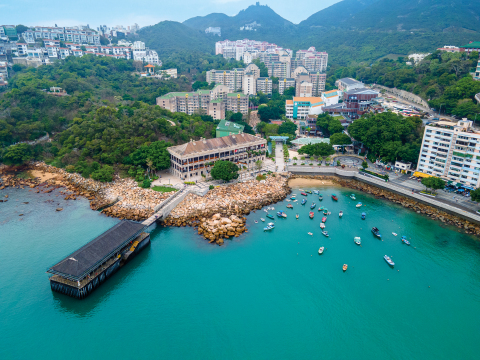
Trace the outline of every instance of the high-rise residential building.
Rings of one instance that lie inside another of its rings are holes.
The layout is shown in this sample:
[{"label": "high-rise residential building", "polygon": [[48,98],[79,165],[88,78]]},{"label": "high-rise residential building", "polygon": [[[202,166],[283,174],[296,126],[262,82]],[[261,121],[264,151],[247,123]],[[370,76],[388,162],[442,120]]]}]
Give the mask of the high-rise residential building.
[{"label": "high-rise residential building", "polygon": [[243,84],[242,89],[243,87],[243,93],[246,95],[256,95],[257,93],[256,81],[258,77],[256,77],[253,73],[249,72],[244,75],[243,80]]},{"label": "high-rise residential building", "polygon": [[284,49],[274,44],[266,42],[245,39],[243,40],[232,41],[226,40],[217,42],[215,46],[215,54],[221,54],[225,59],[233,58],[237,60],[241,60],[247,52],[249,53],[248,58],[248,62],[244,60],[246,64],[250,63],[253,58],[250,57],[254,54],[261,52],[272,53],[276,53],[285,52],[291,56],[293,52],[289,49]]},{"label": "high-rise residential building", "polygon": [[256,81],[256,85],[257,93],[260,92],[261,92],[264,94],[271,95],[272,93],[272,80],[268,78],[264,77],[258,77]]},{"label": "high-rise residential building", "polygon": [[239,112],[243,114],[248,114],[249,101],[249,97],[245,95],[242,93],[228,93],[227,96],[226,105],[226,109],[227,111],[231,111],[235,113]]},{"label": "high-rise residential building", "polygon": [[310,81],[312,84],[312,95],[315,96],[320,96],[321,94],[325,89],[326,78],[326,74],[317,72],[315,73],[310,73],[309,78],[310,76]]},{"label": "high-rise residential building", "polygon": [[[157,52],[146,47],[144,42],[140,41],[135,41],[132,46],[133,60],[137,61],[141,61],[147,64],[161,66],[162,64],[161,60],[160,60]],[[123,47],[119,47],[120,49]]]},{"label": "high-rise residential building", "polygon": [[268,63],[267,67],[268,69],[268,75],[271,76],[281,78],[286,78],[291,76],[290,73],[290,63],[288,62],[273,61],[273,62]]},{"label": "high-rise residential building", "polygon": [[31,44],[31,39],[37,40],[39,39],[46,40],[58,40],[66,42],[71,42],[79,44],[93,44],[100,45],[100,35],[94,30],[84,27],[82,29],[71,27],[73,28],[63,27],[50,27],[34,26],[31,30],[27,30],[23,35],[23,38]]},{"label": "high-rise residential building", "polygon": [[[307,50],[297,50],[295,59],[303,62],[303,66],[310,72],[325,72],[327,68],[328,62],[328,53],[324,52],[317,52],[315,47],[311,47]],[[296,67],[300,64],[296,62],[295,67]]]},{"label": "high-rise residential building", "polygon": [[253,64],[249,64],[245,69],[245,73],[252,73],[256,78],[260,77],[260,70],[257,65]]},{"label": "high-rise residential building", "polygon": [[425,130],[417,166],[417,171],[430,175],[443,178],[443,179],[463,184],[467,188],[471,190],[480,187],[480,132],[474,129],[472,121],[465,119],[457,122],[441,121],[425,126]]},{"label": "high-rise residential building", "polygon": [[206,76],[206,81],[210,84],[212,83],[226,85],[230,90],[232,92],[242,91],[243,81],[243,77],[245,73],[245,69],[241,68],[237,68],[232,70],[213,70],[207,71]]},{"label": "high-rise residential building", "polygon": [[295,79],[293,78],[287,78],[281,79],[281,78],[279,79],[278,88],[279,94],[283,95],[285,90],[289,89],[290,87],[294,87],[295,89]]},{"label": "high-rise residential building", "polygon": [[312,83],[311,83],[307,81],[303,81],[299,86],[299,97],[303,97],[310,98],[312,97],[312,90],[313,86]]}]

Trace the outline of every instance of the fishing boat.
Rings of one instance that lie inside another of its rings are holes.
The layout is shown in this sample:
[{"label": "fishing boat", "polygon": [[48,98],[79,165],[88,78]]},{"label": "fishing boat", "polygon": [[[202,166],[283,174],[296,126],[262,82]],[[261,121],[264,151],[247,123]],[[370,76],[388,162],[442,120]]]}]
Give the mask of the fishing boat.
[{"label": "fishing boat", "polygon": [[304,191],[309,194],[312,194],[312,192],[313,191],[309,190]]},{"label": "fishing boat", "polygon": [[323,254],[324,250],[324,247],[320,247],[318,251],[319,254]]},{"label": "fishing boat", "polygon": [[389,256],[385,255],[384,258],[387,263],[392,266],[396,265],[395,264]]},{"label": "fishing boat", "polygon": [[309,212],[309,216],[312,220],[314,217],[314,212],[310,211],[312,212]]},{"label": "fishing boat", "polygon": [[259,222],[256,220],[254,220],[254,223],[257,224]]},{"label": "fishing boat", "polygon": [[301,192],[302,197],[303,196],[307,196],[308,195],[304,192]]},{"label": "fishing boat", "polygon": [[316,203],[312,203],[310,207],[312,209],[314,209],[316,207]]},{"label": "fishing boat", "polygon": [[351,194],[350,197],[350,199],[355,200],[356,200],[356,198],[354,194]]},{"label": "fishing boat", "polygon": [[338,197],[334,194],[331,195],[331,196],[334,201],[338,201]]},{"label": "fishing boat", "polygon": [[291,204],[287,204],[287,206],[285,207],[293,209],[293,205]]},{"label": "fishing boat", "polygon": [[323,229],[325,229],[326,226],[325,223],[321,222],[320,224],[320,228]]},{"label": "fishing boat", "polygon": [[266,217],[272,219],[274,219],[274,216],[270,214],[267,214]]},{"label": "fishing boat", "polygon": [[326,207],[323,212],[324,215],[327,215],[328,214],[328,210]]},{"label": "fishing boat", "polygon": [[361,215],[362,220],[365,220],[366,218],[366,214],[364,211]]},{"label": "fishing boat", "polygon": [[362,207],[362,203],[360,202],[356,204],[357,209],[358,208]]},{"label": "fishing boat", "polygon": [[265,219],[264,218],[260,218],[261,221],[264,222],[265,222]]},{"label": "fishing boat", "polygon": [[275,226],[274,223],[268,223],[268,224],[265,228],[264,226],[264,231],[268,231],[274,229]]},{"label": "fishing boat", "polygon": [[293,200],[297,199],[296,198],[296,195],[294,194],[292,195],[291,195],[290,199]]},{"label": "fishing boat", "polygon": [[322,223],[325,223],[327,221],[327,217],[322,217],[322,221],[321,219]]},{"label": "fishing boat", "polygon": [[354,242],[358,245],[362,244],[361,243],[361,238],[359,237],[354,237]]},{"label": "fishing boat", "polygon": [[343,211],[340,211],[339,213],[339,217],[342,218],[343,216]]},{"label": "fishing boat", "polygon": [[323,205],[322,207],[320,207],[319,206],[318,211],[323,211],[324,209]]},{"label": "fishing boat", "polygon": [[406,244],[409,245],[410,245],[410,243],[407,239],[406,236],[402,236],[401,241]]},{"label": "fishing boat", "polygon": [[392,232],[392,235],[397,236],[398,234],[394,232]]},{"label": "fishing boat", "polygon": [[327,231],[322,231],[322,234],[327,237],[329,237],[329,235]]},{"label": "fishing boat", "polygon": [[305,205],[307,201],[305,200],[307,199],[303,199],[301,203],[301,205]]},{"label": "fishing boat", "polygon": [[319,193],[319,191],[317,190],[313,190],[313,194],[314,194],[318,195]]},{"label": "fishing boat", "polygon": [[296,214],[296,218],[298,221],[299,217],[299,214]]},{"label": "fishing boat", "polygon": [[345,264],[343,266],[343,271],[345,272],[347,270],[348,266],[349,265]]},{"label": "fishing boat", "polygon": [[382,237],[380,233],[378,228],[374,227],[371,230],[374,235],[379,238],[381,238]]},{"label": "fishing boat", "polygon": [[277,217],[284,218],[288,217],[287,216],[287,214],[283,211],[281,210],[277,212]]}]

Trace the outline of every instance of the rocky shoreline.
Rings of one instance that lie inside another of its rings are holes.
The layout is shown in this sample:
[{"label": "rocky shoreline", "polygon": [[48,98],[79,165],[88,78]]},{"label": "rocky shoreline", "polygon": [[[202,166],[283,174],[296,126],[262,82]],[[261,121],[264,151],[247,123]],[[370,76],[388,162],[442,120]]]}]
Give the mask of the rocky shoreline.
[{"label": "rocky shoreline", "polygon": [[116,177],[112,183],[102,183],[91,179],[87,179],[76,173],[69,173],[64,170],[39,162],[20,169],[24,172],[33,171],[43,174],[51,174],[55,176],[43,182],[40,177],[23,179],[17,178],[10,168],[4,167],[0,168],[1,190],[7,187],[29,188],[36,189],[36,193],[50,193],[56,189],[61,188],[60,194],[65,195],[64,200],[75,200],[79,197],[84,197],[88,199],[92,210],[100,210],[107,216],[138,221],[142,221],[154,214],[154,207],[169,197],[169,193],[162,193],[149,189],[140,188],[133,179],[121,179]]},{"label": "rocky shoreline", "polygon": [[356,180],[346,179],[332,176],[310,175],[292,175],[290,179],[298,178],[302,178],[320,180],[329,180],[340,186],[361,191],[373,195],[377,198],[381,199],[385,199],[401,205],[414,211],[419,214],[423,214],[432,219],[441,221],[443,223],[455,226],[468,234],[480,236],[480,226],[469,221],[447,213],[446,212],[428,205],[423,204],[403,196]]},{"label": "rocky shoreline", "polygon": [[246,218],[241,215],[247,215],[252,211],[258,210],[266,206],[283,200],[291,191],[288,185],[288,177],[277,174],[271,174],[262,182],[252,180],[227,186],[220,186],[210,190],[204,197],[193,194],[189,194],[170,214],[163,223],[164,226],[192,226],[198,228],[198,233],[210,242],[222,245],[225,238],[236,237],[247,231],[245,226]]}]

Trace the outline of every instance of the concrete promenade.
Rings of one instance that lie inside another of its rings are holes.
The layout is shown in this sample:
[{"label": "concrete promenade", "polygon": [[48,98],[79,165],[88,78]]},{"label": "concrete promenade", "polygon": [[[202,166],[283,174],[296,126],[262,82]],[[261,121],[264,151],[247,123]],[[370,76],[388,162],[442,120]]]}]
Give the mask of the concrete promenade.
[{"label": "concrete promenade", "polygon": [[287,171],[299,175],[311,175],[338,176],[358,180],[363,182],[398,194],[444,211],[448,213],[462,218],[480,225],[480,216],[473,210],[461,208],[452,204],[429,197],[416,192],[412,192],[411,190],[395,184],[391,182],[387,182],[373,177],[364,175],[356,170],[348,170],[331,167],[290,166],[289,165]]}]

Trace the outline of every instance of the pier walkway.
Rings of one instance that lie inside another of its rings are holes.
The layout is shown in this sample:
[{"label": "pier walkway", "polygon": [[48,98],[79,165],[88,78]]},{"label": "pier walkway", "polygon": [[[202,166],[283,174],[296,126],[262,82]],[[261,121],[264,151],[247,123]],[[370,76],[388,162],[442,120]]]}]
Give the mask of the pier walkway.
[{"label": "pier walkway", "polygon": [[156,206],[154,210],[156,212],[150,217],[141,223],[146,226],[144,227],[148,227],[158,220],[162,218],[166,218],[171,211],[190,193],[190,189],[186,188],[176,192],[160,204]]}]

